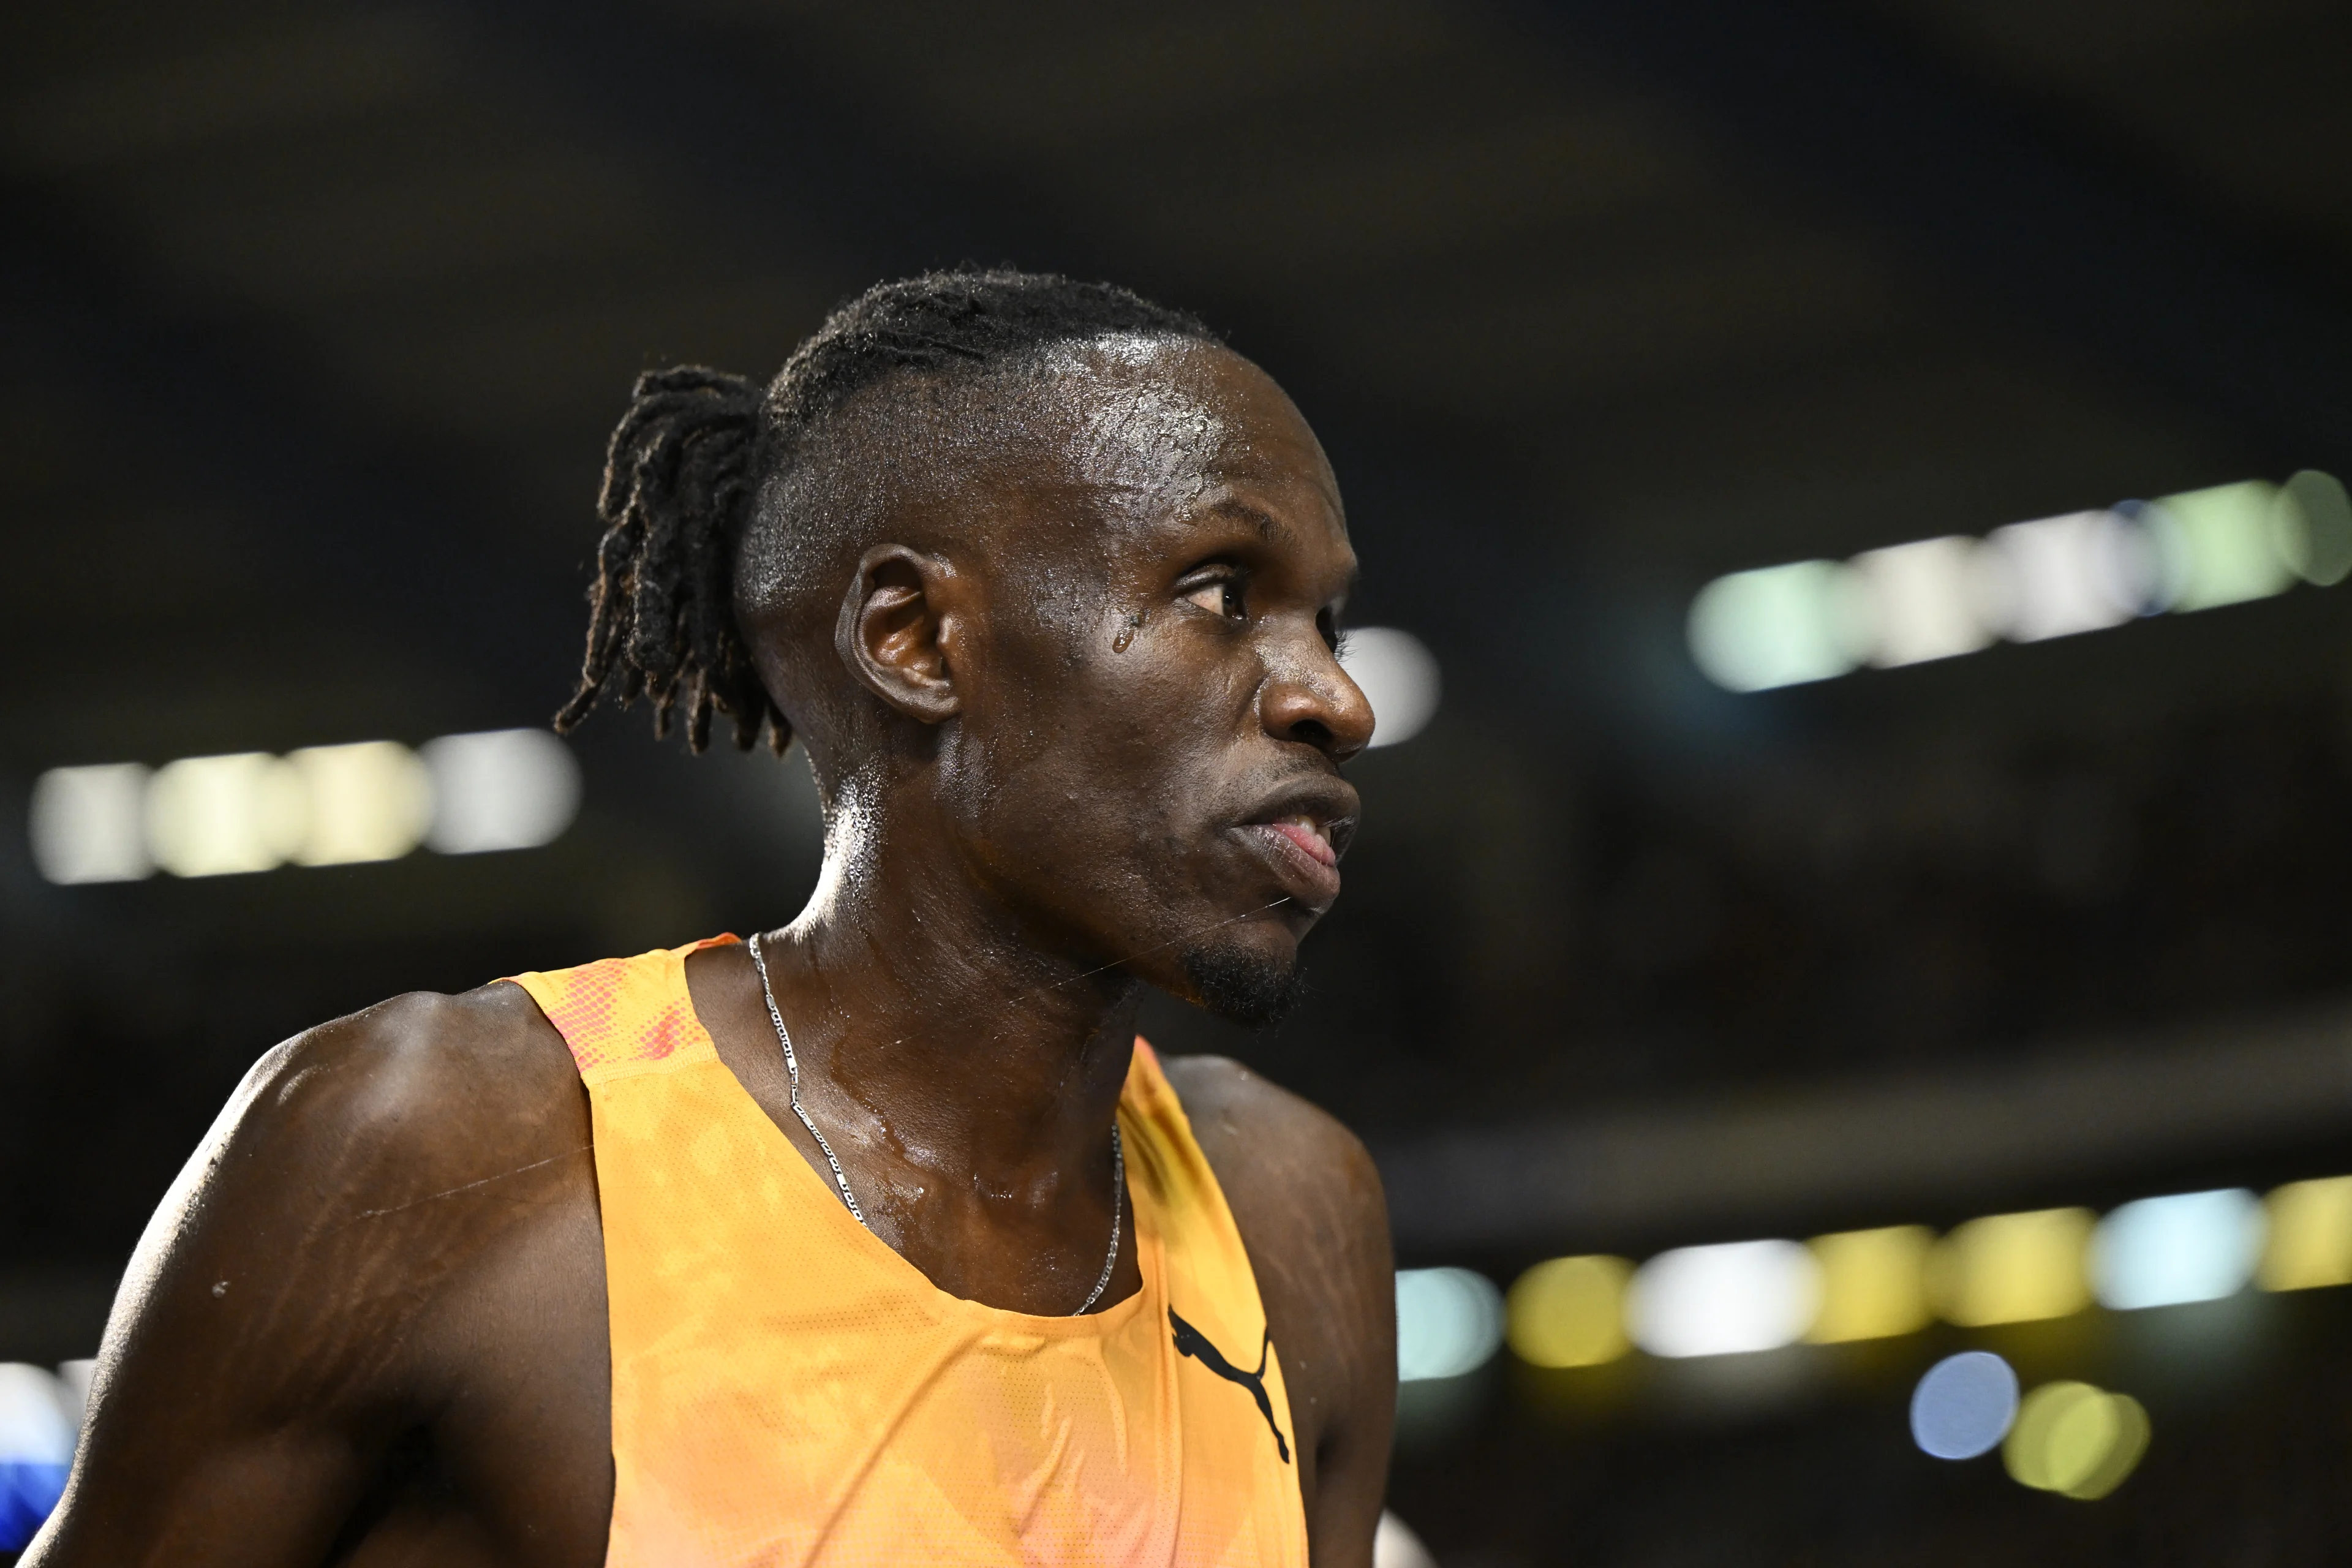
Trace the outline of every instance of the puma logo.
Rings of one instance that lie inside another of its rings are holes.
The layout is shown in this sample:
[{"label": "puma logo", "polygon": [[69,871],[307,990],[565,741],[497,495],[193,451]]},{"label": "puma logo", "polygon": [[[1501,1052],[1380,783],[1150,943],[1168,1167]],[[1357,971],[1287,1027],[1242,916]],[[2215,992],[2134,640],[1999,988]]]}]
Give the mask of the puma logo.
[{"label": "puma logo", "polygon": [[1211,1373],[1248,1390],[1276,1438],[1279,1457],[1286,1465],[1291,1461],[1286,1438],[1276,1425],[1264,1381],[1270,1351],[1270,1326],[1262,1342],[1260,1361],[1255,1372],[1244,1372],[1232,1364],[1200,1331],[1183,1320],[1171,1307],[1169,1311],[1174,1346],[1180,1355],[1198,1360]]}]

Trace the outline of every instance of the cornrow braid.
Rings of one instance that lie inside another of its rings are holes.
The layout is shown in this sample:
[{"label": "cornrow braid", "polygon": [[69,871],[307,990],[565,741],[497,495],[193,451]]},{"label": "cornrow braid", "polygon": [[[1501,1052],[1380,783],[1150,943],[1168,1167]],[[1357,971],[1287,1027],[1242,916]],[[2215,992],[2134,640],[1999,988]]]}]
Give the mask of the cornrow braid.
[{"label": "cornrow braid", "polygon": [[640,375],[629,408],[612,437],[597,512],[604,526],[591,597],[591,626],[580,686],[555,719],[556,729],[568,732],[602,700],[625,707],[642,695],[653,702],[656,736],[667,736],[676,707],[684,702],[688,745],[696,753],[707,749],[714,711],[729,715],[738,748],[749,750],[765,727],[778,753],[790,742],[790,724],[769,699],[735,626],[728,578],[735,542],[758,485],[762,388],[746,378],[689,365]]},{"label": "cornrow braid", "polygon": [[690,750],[706,750],[714,713],[730,717],[737,747],[749,750],[763,731],[780,754],[791,741],[791,724],[765,689],[734,618],[732,574],[737,547],[770,468],[796,460],[811,433],[857,391],[897,374],[956,375],[1005,362],[1050,344],[1130,333],[1220,342],[1196,317],[1154,304],[1118,286],[1006,269],[964,268],[879,284],[839,308],[793,355],[770,386],[702,366],[684,366],[641,375],[610,445],[598,511],[602,525],[588,642],[579,687],[556,717],[557,731],[568,732],[602,701],[625,708],[642,695],[653,703],[656,735],[666,736],[682,703]]}]

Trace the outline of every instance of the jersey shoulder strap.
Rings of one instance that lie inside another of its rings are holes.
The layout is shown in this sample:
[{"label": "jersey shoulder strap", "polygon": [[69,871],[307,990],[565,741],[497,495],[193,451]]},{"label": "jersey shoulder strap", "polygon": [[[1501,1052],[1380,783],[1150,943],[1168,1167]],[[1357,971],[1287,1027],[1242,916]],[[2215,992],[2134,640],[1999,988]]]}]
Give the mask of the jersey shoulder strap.
[{"label": "jersey shoulder strap", "polygon": [[592,1085],[617,1077],[716,1059],[715,1048],[693,1010],[683,968],[685,958],[702,948],[738,941],[730,933],[680,946],[567,969],[508,976],[525,990],[563,1037],[584,1080]]}]

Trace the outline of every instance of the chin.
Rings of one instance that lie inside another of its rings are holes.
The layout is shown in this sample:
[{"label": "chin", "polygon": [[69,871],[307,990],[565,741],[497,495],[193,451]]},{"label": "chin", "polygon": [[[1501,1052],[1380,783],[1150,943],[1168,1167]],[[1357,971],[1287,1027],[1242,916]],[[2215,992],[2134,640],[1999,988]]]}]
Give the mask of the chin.
[{"label": "chin", "polygon": [[1218,1017],[1250,1027],[1264,1027],[1275,1024],[1292,1012],[1305,994],[1305,981],[1295,950],[1283,953],[1270,952],[1243,942],[1203,944],[1181,954],[1181,966],[1190,984],[1191,1000]]}]

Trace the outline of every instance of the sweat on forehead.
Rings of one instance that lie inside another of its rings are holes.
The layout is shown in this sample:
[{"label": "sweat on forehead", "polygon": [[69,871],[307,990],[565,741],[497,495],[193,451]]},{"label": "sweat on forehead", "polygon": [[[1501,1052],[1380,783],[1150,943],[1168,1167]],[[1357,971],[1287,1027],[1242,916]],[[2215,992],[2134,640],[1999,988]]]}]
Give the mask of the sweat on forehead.
[{"label": "sweat on forehead", "polygon": [[830,617],[846,573],[865,549],[886,540],[920,549],[945,549],[986,533],[993,544],[1081,542],[1071,531],[1139,508],[1157,512],[1187,506],[1215,482],[1222,461],[1246,436],[1217,361],[1263,381],[1263,374],[1216,344],[1124,333],[1115,338],[1048,345],[1009,363],[893,376],[848,398],[772,468],[761,489],[737,565],[738,604],[768,607],[803,598],[809,612]]}]

